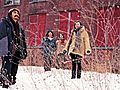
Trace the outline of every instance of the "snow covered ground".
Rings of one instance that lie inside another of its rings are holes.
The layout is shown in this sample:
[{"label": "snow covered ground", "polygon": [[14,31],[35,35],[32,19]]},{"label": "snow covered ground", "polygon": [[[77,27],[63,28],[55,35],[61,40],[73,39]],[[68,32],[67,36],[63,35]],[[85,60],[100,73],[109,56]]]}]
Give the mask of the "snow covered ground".
[{"label": "snow covered ground", "polygon": [[44,71],[43,67],[37,67],[31,66],[33,67],[27,66],[19,66],[19,68],[17,76],[17,82],[16,84],[11,86],[7,89],[2,89],[4,88],[0,87],[0,90],[120,90],[120,75],[116,74],[106,73],[100,74],[102,73],[92,72],[83,72],[82,70],[82,75],[81,79],[71,79],[71,70],[65,70],[52,68],[52,70],[50,71],[44,72]]}]

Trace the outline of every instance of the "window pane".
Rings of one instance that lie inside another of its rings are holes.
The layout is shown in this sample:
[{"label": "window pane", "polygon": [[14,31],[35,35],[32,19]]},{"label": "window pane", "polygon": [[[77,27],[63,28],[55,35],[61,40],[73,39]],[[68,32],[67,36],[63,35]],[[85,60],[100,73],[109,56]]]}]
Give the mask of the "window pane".
[{"label": "window pane", "polygon": [[13,0],[4,0],[4,5],[12,5],[13,4]]},{"label": "window pane", "polygon": [[4,0],[4,5],[20,5],[20,0]]},{"label": "window pane", "polygon": [[20,5],[20,0],[14,0],[14,4],[16,5]]}]

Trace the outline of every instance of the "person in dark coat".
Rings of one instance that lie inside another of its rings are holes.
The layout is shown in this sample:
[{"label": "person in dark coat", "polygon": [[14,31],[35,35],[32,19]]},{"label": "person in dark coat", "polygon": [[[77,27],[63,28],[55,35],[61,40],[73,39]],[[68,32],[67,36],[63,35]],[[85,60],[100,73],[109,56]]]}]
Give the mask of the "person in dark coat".
[{"label": "person in dark coat", "polygon": [[[0,49],[2,48],[6,48],[5,50],[7,51],[8,49],[8,52],[3,54],[2,51],[0,55],[3,55],[1,56],[2,60],[1,75],[2,88],[3,86],[3,88],[7,88],[10,86],[8,85],[15,84],[16,82],[16,76],[18,68],[18,65],[21,59],[25,59],[27,56],[26,45],[25,40],[25,36],[24,31],[20,26],[18,22],[20,18],[20,13],[19,9],[15,8],[13,8],[8,11],[8,16],[4,17],[0,23],[0,42],[4,42],[2,41],[5,37],[7,39],[3,41],[7,43],[5,44],[9,44],[4,46],[8,46],[6,47],[1,47],[4,45],[0,45]],[[4,50],[3,51],[4,53]]]},{"label": "person in dark coat", "polygon": [[53,58],[54,52],[55,52],[57,47],[56,44],[56,38],[55,40],[53,31],[49,30],[48,32],[47,30],[46,36],[43,38],[42,43],[40,47],[41,48],[43,52],[44,66],[44,70],[47,71],[51,71],[51,66],[53,62]]}]

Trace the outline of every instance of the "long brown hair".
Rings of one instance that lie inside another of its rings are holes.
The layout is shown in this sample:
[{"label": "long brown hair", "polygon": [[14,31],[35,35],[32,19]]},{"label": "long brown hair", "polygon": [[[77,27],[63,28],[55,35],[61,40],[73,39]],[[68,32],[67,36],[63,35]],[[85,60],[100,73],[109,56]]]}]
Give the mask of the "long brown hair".
[{"label": "long brown hair", "polygon": [[74,29],[76,29],[75,25],[77,25],[75,24],[79,22],[81,27],[84,25],[78,20],[77,19],[74,23]]}]

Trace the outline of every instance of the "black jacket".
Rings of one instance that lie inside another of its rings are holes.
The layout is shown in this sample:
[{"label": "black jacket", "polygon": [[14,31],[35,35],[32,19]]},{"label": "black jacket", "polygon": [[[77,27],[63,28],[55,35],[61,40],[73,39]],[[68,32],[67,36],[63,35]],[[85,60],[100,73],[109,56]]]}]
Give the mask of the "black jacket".
[{"label": "black jacket", "polygon": [[[19,39],[19,43],[15,43],[15,37],[13,36],[16,36],[12,33],[14,33],[14,27],[9,17],[5,17],[5,19],[4,17],[0,23],[0,41],[3,42],[1,40],[6,37],[7,37],[8,41],[8,45],[5,45],[9,47],[3,47],[4,48],[8,48],[8,50],[7,54],[10,53],[8,54],[15,55],[13,54],[17,51],[21,51],[19,52],[20,54],[25,52],[27,56],[26,46],[25,37],[24,30],[22,30],[22,27],[21,29],[19,25],[18,32],[19,30],[19,35],[16,37]],[[0,44],[1,47],[0,48],[2,48],[2,44],[1,46]],[[20,59],[22,59],[21,56]],[[19,49],[21,50],[18,50]]]},{"label": "black jacket", "polygon": [[56,40],[54,38],[51,40],[48,39],[48,37],[44,37],[42,41],[42,43],[40,47],[42,50],[43,48],[44,54],[45,55],[52,55],[56,50],[56,46],[57,48],[56,44]]}]

